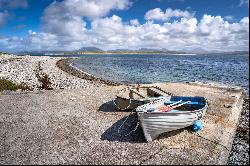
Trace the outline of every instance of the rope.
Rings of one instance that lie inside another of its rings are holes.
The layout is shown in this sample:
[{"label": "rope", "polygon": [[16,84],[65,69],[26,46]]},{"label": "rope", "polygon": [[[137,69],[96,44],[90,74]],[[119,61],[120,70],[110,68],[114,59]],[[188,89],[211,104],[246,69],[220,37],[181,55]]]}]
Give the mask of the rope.
[{"label": "rope", "polygon": [[[126,118],[118,129],[118,133],[121,137],[120,130],[125,123],[135,110],[134,108]],[[136,127],[127,134],[126,133],[125,137],[129,136],[132,132],[136,131],[139,125],[139,123],[138,121]]]},{"label": "rope", "polygon": [[130,135],[131,133],[135,132],[138,128],[140,123],[138,122],[137,121],[136,127],[127,134],[124,136],[126,137]]},{"label": "rope", "polygon": [[223,147],[230,152],[230,150],[224,145],[217,142],[213,140],[211,140],[202,136],[197,132],[196,135],[199,137],[211,142],[219,145]]},{"label": "rope", "polygon": [[[130,116],[135,110],[134,108],[126,118],[118,129],[118,133],[121,137],[120,131],[122,127]],[[129,108],[132,102],[130,97],[129,99],[129,105],[125,108],[122,109],[120,108],[119,107],[115,102],[115,98],[113,98],[113,100],[112,100],[114,105],[120,110],[125,110]],[[129,133],[125,135],[125,137],[129,136],[129,135],[138,129],[139,125],[139,121],[138,121],[135,128],[129,132]],[[125,93],[128,89],[129,90],[133,89],[131,87],[127,87],[125,88],[124,88],[121,90],[120,91],[117,95],[117,96],[122,92],[124,91]],[[173,94],[169,92],[166,93],[172,96]],[[151,103],[155,100],[148,99],[150,100],[150,104]],[[160,90],[164,91],[161,89],[160,89]],[[165,90],[164,92],[166,92]]]}]

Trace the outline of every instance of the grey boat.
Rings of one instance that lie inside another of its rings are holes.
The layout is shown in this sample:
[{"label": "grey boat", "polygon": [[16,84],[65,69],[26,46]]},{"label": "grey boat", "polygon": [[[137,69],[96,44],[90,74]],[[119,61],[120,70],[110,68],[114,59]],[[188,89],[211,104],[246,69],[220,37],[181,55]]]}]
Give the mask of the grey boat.
[{"label": "grey boat", "polygon": [[[136,111],[137,113],[139,122],[143,130],[145,138],[148,142],[152,141],[157,138],[160,134],[171,131],[190,126],[197,120],[201,119],[205,116],[208,105],[207,99],[203,97],[192,97],[174,96],[170,96],[157,100],[156,100],[151,103],[145,104],[141,106],[137,107]],[[180,105],[175,108],[173,106],[178,105],[176,104]],[[173,109],[169,109],[172,107]]]},{"label": "grey boat", "polygon": [[146,87],[140,87],[139,89],[135,88],[130,88],[124,89],[121,93],[116,96],[116,102],[114,102],[117,110],[132,110],[137,108],[137,107],[155,100],[163,98],[166,96],[172,96],[173,94],[162,89],[156,86],[152,86],[148,87],[144,86]]}]

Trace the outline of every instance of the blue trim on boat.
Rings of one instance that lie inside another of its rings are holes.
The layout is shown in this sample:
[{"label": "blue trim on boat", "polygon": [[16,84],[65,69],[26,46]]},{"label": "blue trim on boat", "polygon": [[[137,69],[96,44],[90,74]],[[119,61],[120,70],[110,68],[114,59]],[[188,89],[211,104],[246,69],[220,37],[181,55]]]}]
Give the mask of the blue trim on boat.
[{"label": "blue trim on boat", "polygon": [[194,97],[180,96],[171,96],[170,102],[171,101],[180,101],[180,100],[184,101],[199,102],[205,103],[206,102],[204,97]]},{"label": "blue trim on boat", "polygon": [[[186,104],[184,105],[205,105],[205,103],[203,102],[190,102]],[[169,105],[174,103],[177,101],[169,101],[164,103],[165,105]],[[185,102],[186,101],[182,101],[182,102],[177,103],[180,104],[181,104]]]},{"label": "blue trim on boat", "polygon": [[170,101],[168,101],[163,104],[168,105],[169,105],[177,102],[181,100],[182,101],[177,104],[181,104],[188,101],[192,101],[184,105],[191,105],[204,106],[206,103],[206,99],[203,97],[196,97],[180,96],[171,96]]}]

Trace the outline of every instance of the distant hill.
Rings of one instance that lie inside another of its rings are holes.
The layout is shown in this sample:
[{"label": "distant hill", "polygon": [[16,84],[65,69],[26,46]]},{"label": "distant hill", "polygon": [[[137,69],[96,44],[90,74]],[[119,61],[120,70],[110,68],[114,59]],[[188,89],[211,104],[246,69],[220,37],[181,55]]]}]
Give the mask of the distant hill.
[{"label": "distant hill", "polygon": [[171,51],[164,48],[159,49],[155,48],[141,48],[136,50],[126,49],[119,49],[109,50],[105,51],[99,48],[95,47],[83,47],[77,50],[69,51],[26,51],[18,52],[19,55],[27,55],[25,54],[34,55],[63,55],[76,54],[93,53],[157,53],[174,54],[186,54],[186,52],[180,51]]},{"label": "distant hill", "polygon": [[109,50],[106,52],[140,52],[145,53],[143,52],[151,53],[149,52],[156,53],[160,53],[175,54],[186,54],[186,52],[180,51],[171,51],[164,48],[159,49],[155,48],[141,48],[136,50],[125,49],[121,49]]},{"label": "distant hill", "polygon": [[16,53],[19,55],[28,55],[26,54],[31,55],[62,55],[67,51],[24,51]]},{"label": "distant hill", "polygon": [[233,55],[244,55],[248,54],[249,56],[249,51],[233,51],[229,52],[210,52],[198,53],[200,54],[215,55],[223,55],[227,56],[228,54],[228,56]]},{"label": "distant hill", "polygon": [[150,53],[177,54],[210,54],[229,55],[236,55],[249,54],[249,52],[247,51],[243,51],[223,52],[218,52],[212,51],[214,52],[208,52],[201,49],[197,49],[193,51],[174,51],[163,48],[141,48],[133,50],[131,49],[119,49],[109,50],[105,51],[99,48],[95,47],[83,47],[77,50],[67,51],[28,51],[18,52],[19,55],[28,55],[26,54],[33,55],[71,55],[75,54],[102,53],[125,53]]},{"label": "distant hill", "polygon": [[224,52],[220,54],[230,55],[234,55],[237,54],[238,55],[249,54],[249,51],[235,51],[231,52]]},{"label": "distant hill", "polygon": [[82,52],[104,52],[104,51],[96,47],[83,47],[78,50],[75,51]]},{"label": "distant hill", "polygon": [[142,52],[167,52],[170,51],[164,48],[159,49],[147,48],[141,48],[137,51]]},{"label": "distant hill", "polygon": [[140,47],[139,52],[160,52],[170,54],[186,54],[186,52],[182,51],[176,51],[165,49],[166,48],[156,49],[142,48],[141,49]]},{"label": "distant hill", "polygon": [[117,49],[113,50],[109,50],[106,52],[135,52],[135,50],[123,49]]}]

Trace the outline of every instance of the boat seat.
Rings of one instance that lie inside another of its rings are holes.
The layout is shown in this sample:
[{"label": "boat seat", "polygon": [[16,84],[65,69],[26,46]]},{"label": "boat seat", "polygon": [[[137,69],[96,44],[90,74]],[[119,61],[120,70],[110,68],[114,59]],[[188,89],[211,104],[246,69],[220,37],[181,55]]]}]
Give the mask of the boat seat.
[{"label": "boat seat", "polygon": [[[204,105],[204,103],[202,102],[190,102],[185,105]],[[178,102],[176,101],[169,101],[167,102],[163,103],[167,105],[168,105]],[[177,103],[180,104],[185,102],[187,101],[182,101],[184,102]]]},{"label": "boat seat", "polygon": [[142,98],[146,98],[147,97],[142,94],[132,89],[131,88],[129,95],[130,98],[135,98],[134,94],[135,95],[136,95]]},{"label": "boat seat", "polygon": [[148,96],[152,96],[156,97],[161,96],[169,96],[169,95],[173,96],[173,94],[169,92],[167,92],[158,87],[148,87],[147,90]]},{"label": "boat seat", "polygon": [[186,101],[199,102],[203,102],[204,98],[202,97],[191,97],[177,96],[172,96],[170,100],[171,101],[176,101],[176,102],[180,100]]}]

